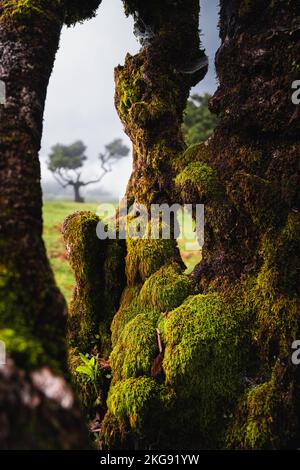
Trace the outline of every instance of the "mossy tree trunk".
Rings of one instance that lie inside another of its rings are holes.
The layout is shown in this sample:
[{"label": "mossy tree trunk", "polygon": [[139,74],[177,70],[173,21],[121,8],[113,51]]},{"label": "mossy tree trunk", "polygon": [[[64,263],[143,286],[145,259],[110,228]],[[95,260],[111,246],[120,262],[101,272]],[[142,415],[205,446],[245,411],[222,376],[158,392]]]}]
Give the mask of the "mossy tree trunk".
[{"label": "mossy tree trunk", "polygon": [[[201,292],[206,293],[215,290],[230,296],[237,285],[242,286],[241,297],[243,308],[253,314],[250,352],[251,362],[244,364],[248,383],[233,414],[235,418],[226,438],[227,445],[236,448],[279,448],[299,446],[299,370],[291,362],[292,342],[299,337],[300,317],[300,227],[299,114],[291,99],[293,81],[298,78],[300,41],[299,32],[299,3],[262,0],[258,2],[233,1],[221,3],[220,31],[222,43],[216,57],[216,65],[220,86],[211,101],[211,110],[220,116],[220,124],[209,142],[186,153],[186,165],[175,181],[183,201],[206,203],[205,245],[203,251],[203,260],[195,270]],[[210,167],[212,178],[201,178]]]},{"label": "mossy tree trunk", "polygon": [[15,2],[6,2],[0,18],[0,44],[1,78],[6,86],[6,103],[0,107],[1,194],[0,205],[1,244],[1,328],[23,328],[40,338],[46,353],[63,364],[65,352],[63,333],[65,321],[65,303],[54,282],[42,239],[42,196],[40,180],[40,167],[38,155],[41,142],[43,115],[47,88],[59,42],[60,34],[63,22],[62,12],[55,6],[50,6],[40,15],[21,8],[14,13]]},{"label": "mossy tree trunk", "polygon": [[[76,1],[57,1],[31,0],[27,1],[3,0],[0,4],[0,79],[6,84],[6,102],[0,105],[0,184],[1,188],[0,205],[0,338],[6,342],[9,363],[1,370],[1,401],[3,405],[0,416],[1,423],[0,446],[6,448],[78,448],[86,445],[86,435],[77,406],[62,374],[66,374],[66,356],[65,333],[66,304],[54,281],[42,238],[42,196],[40,180],[40,166],[38,156],[41,142],[43,115],[47,88],[59,42],[60,34],[64,21],[70,23],[93,14],[100,1],[92,0],[83,7]],[[24,395],[29,392],[28,400]]]},{"label": "mossy tree trunk", "polygon": [[[101,435],[103,445],[108,447],[175,448],[232,448],[255,449],[299,447],[300,388],[298,368],[291,363],[291,345],[300,333],[300,282],[299,113],[291,103],[291,84],[297,77],[300,48],[299,29],[299,7],[297,1],[265,0],[250,2],[242,0],[221,1],[221,44],[216,60],[220,85],[210,105],[221,120],[210,141],[185,151],[180,130],[182,115],[190,86],[202,77],[205,69],[203,53],[199,52],[198,19],[198,2],[165,0],[148,3],[137,0],[125,0],[126,11],[135,15],[136,27],[143,37],[144,47],[136,57],[127,56],[125,66],[116,68],[116,107],[134,146],[134,170],[127,191],[128,201],[149,204],[156,202],[206,204],[205,244],[202,261],[190,277],[183,274],[175,240],[128,240],[125,263],[126,281],[119,308],[112,322],[111,381]],[[79,286],[84,288],[74,302],[73,316],[85,326],[84,306],[89,307],[94,297],[85,289],[90,280],[77,279]],[[92,265],[85,251],[89,244],[84,241],[69,252],[73,263],[79,268]]]},{"label": "mossy tree trunk", "polygon": [[199,0],[182,1],[146,2],[135,0],[124,1],[126,12],[134,15],[136,33],[144,37],[142,50],[135,56],[127,55],[125,65],[117,67],[115,71],[116,91],[116,107],[125,129],[133,144],[133,171],[127,191],[129,201],[145,204],[169,202],[173,199],[172,179],[176,170],[176,159],[185,149],[181,128],[184,111],[191,87],[197,84],[207,72],[207,60],[204,51],[200,49],[199,28]]}]

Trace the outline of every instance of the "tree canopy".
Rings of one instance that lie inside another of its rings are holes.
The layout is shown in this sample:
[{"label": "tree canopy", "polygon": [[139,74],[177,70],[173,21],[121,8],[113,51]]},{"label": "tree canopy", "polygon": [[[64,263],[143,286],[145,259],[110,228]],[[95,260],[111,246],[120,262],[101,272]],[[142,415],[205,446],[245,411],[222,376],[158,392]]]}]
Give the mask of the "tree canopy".
[{"label": "tree canopy", "polygon": [[82,174],[81,170],[87,160],[85,153],[87,149],[86,145],[80,140],[76,141],[70,145],[57,144],[52,147],[48,162],[48,168],[52,173],[57,182],[64,188],[68,186],[73,186],[74,190],[75,200],[77,202],[82,202],[84,201],[80,193],[80,187],[100,182],[106,174],[112,171],[112,166],[119,160],[129,155],[129,148],[123,143],[122,139],[118,138],[107,144],[104,151],[98,155],[101,162],[101,169],[98,176],[91,180],[85,181],[81,180]]}]

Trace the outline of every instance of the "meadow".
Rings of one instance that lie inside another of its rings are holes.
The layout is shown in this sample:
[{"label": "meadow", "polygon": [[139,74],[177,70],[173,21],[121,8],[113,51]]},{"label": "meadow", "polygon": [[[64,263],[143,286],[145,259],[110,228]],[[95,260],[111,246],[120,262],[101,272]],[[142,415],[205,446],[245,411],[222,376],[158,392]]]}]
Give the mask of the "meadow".
[{"label": "meadow", "polygon": [[[74,287],[74,277],[69,265],[61,233],[61,228],[65,218],[72,213],[78,211],[89,211],[96,212],[98,205],[97,203],[77,203],[70,201],[65,201],[60,200],[56,201],[44,201],[43,214],[44,230],[43,235],[49,259],[58,285],[68,302],[70,301]],[[200,258],[200,253],[197,251],[185,251],[184,246],[184,242],[180,240],[179,245],[183,259],[187,267],[187,272],[190,272]]]}]

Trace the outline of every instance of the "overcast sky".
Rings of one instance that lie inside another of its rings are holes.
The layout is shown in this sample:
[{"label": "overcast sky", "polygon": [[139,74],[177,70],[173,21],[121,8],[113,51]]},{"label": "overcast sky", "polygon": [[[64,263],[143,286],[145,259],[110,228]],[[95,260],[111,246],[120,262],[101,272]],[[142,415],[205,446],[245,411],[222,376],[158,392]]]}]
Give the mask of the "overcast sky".
[{"label": "overcast sky", "polygon": [[[123,63],[127,52],[133,54],[137,53],[140,47],[133,34],[133,22],[131,18],[126,18],[123,11],[123,4],[121,0],[103,0],[96,18],[72,28],[64,28],[59,49],[49,87],[46,105],[42,146],[40,157],[42,165],[42,179],[44,187],[55,191],[52,174],[47,170],[45,163],[51,147],[56,143],[69,144],[77,140],[83,140],[87,146],[87,155],[89,159],[85,172],[85,177],[96,176],[98,169],[97,157],[105,144],[116,138],[122,137],[130,145],[129,141],[123,132],[122,127],[114,107],[114,67]],[[196,91],[200,93],[207,92],[213,93],[217,85],[213,62],[218,43],[217,19],[218,13],[218,0],[202,0],[201,28],[202,32],[202,42],[210,59],[210,70],[205,79],[197,86]],[[102,190],[112,193],[116,197],[122,197],[131,171],[131,158],[127,158],[116,165],[113,172],[105,177],[102,183]],[[99,186],[92,187],[95,192],[99,192],[99,199],[101,199]]]}]

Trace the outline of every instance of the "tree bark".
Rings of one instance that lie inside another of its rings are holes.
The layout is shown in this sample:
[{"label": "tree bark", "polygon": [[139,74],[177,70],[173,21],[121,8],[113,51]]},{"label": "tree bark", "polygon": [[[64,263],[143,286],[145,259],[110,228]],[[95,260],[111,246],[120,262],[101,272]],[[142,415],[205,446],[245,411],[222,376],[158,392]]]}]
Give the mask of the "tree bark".
[{"label": "tree bark", "polygon": [[73,184],[74,192],[74,202],[79,203],[84,203],[84,199],[81,195],[80,192],[81,184],[79,183],[75,183]]},{"label": "tree bark", "polygon": [[[126,264],[126,285],[112,323],[112,349],[109,360],[112,376],[107,402],[107,411],[101,426],[101,439],[105,447],[112,448],[268,449],[298,448],[300,427],[300,380],[298,368],[291,361],[291,345],[300,335],[300,283],[299,114],[291,102],[292,82],[297,79],[300,49],[299,18],[299,2],[225,0],[221,2],[221,46],[215,58],[220,85],[211,102],[212,109],[221,119],[212,139],[185,151],[180,131],[182,114],[190,86],[203,76],[203,53],[199,57],[198,2],[166,0],[148,3],[137,0],[124,1],[128,13],[133,13],[146,46],[136,57],[127,56],[124,67],[116,68],[116,107],[134,146],[134,169],[127,191],[129,203],[136,201],[150,207],[151,202],[206,204],[205,244],[202,261],[190,277],[182,272],[175,240],[127,239]],[[84,242],[80,247],[80,262],[88,258]],[[91,299],[83,293],[79,301],[88,306]],[[157,346],[157,328],[162,334],[162,348]],[[72,262],[74,266],[79,255],[75,249]]]},{"label": "tree bark", "polygon": [[[221,4],[221,46],[215,58],[220,85],[211,103],[213,111],[219,115],[220,124],[209,141],[184,152],[179,130],[182,114],[189,87],[182,75],[178,83],[176,71],[189,56],[183,42],[189,38],[189,52],[193,51],[196,7],[193,2],[185,2],[184,14],[179,1],[173,9],[168,1],[159,4],[158,10],[162,26],[166,10],[172,23],[156,32],[155,7],[145,11],[138,1],[126,2],[129,12],[135,11],[142,25],[149,25],[154,37],[138,56],[126,58],[125,66],[116,69],[116,106],[134,145],[134,169],[127,193],[129,199],[145,203],[162,202],[206,204],[205,243],[202,261],[191,277],[197,281],[196,291],[181,304],[181,277],[176,275],[175,259],[169,251],[165,258],[154,240],[128,241],[126,262],[127,286],[112,325],[114,347],[110,359],[113,377],[108,398],[108,411],[103,423],[103,439],[107,446],[143,446],[201,448],[241,448],[245,449],[294,448],[299,447],[299,372],[291,362],[291,345],[300,333],[300,285],[299,114],[291,102],[291,84],[297,79],[299,50],[299,4],[268,1],[251,2],[223,0]],[[154,347],[156,326],[164,332],[162,375],[151,379],[151,368],[160,352]],[[168,283],[173,286],[171,300],[168,295]],[[164,245],[164,255],[171,245]]]},{"label": "tree bark", "polygon": [[85,3],[84,8],[77,2],[38,1],[18,2],[14,0],[1,0],[0,5],[0,80],[5,83],[6,97],[0,107],[0,337],[6,344],[8,359],[7,364],[0,369],[1,379],[0,393],[3,406],[0,413],[0,447],[7,449],[52,448],[67,449],[85,447],[87,443],[86,433],[78,407],[63,375],[66,374],[66,355],[65,332],[66,304],[54,281],[42,238],[42,195],[40,181],[40,168],[38,154],[40,149],[44,108],[47,88],[59,42],[60,33],[64,20],[70,24],[92,14],[101,1],[93,0]]},{"label": "tree bark", "polygon": [[127,190],[127,197],[131,203],[135,201],[144,204],[170,202],[172,198],[172,181],[176,168],[175,163],[178,156],[185,148],[181,129],[183,115],[190,89],[204,77],[207,71],[207,61],[204,51],[200,49],[200,41],[198,31],[199,0],[179,1],[175,3],[167,0],[161,7],[156,1],[153,5],[147,5],[146,1],[124,1],[128,13],[135,15],[136,30],[149,36],[140,53],[134,56],[127,55],[125,65],[117,67],[115,71],[116,91],[115,100],[118,113],[127,133],[133,144],[133,172]]},{"label": "tree bark", "polygon": [[1,328],[14,328],[20,326],[39,338],[48,355],[63,365],[65,354],[64,334],[66,304],[55,285],[52,272],[47,259],[44,243],[42,239],[42,195],[40,181],[40,168],[38,154],[40,149],[44,108],[47,88],[59,42],[60,33],[63,21],[63,14],[55,5],[47,7],[42,14],[31,14],[25,9],[17,14],[13,15],[13,2],[8,2],[1,13],[0,28],[0,49],[1,73],[0,78],[6,85],[6,103],[0,107],[0,145],[1,159],[0,174],[1,196],[0,202],[1,256]]}]

